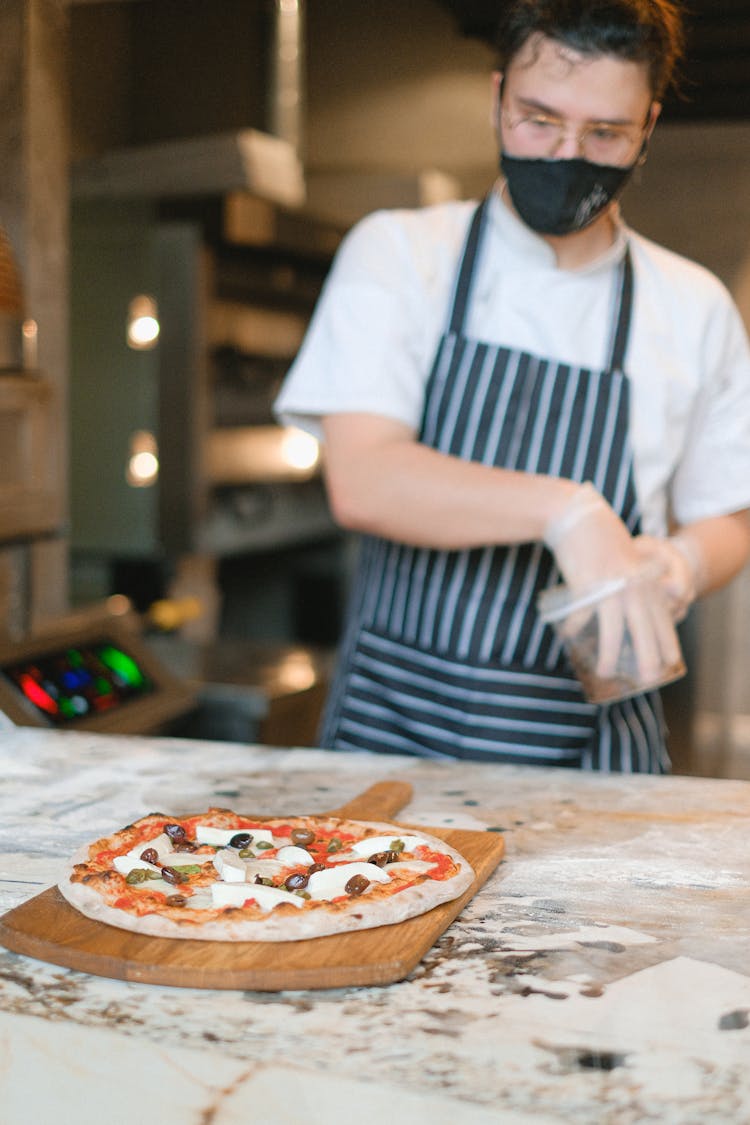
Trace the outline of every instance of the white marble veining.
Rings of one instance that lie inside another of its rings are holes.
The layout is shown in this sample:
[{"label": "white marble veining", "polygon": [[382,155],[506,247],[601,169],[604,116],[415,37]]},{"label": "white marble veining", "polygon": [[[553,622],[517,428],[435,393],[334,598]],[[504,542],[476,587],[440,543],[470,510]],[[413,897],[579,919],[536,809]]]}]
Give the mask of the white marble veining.
[{"label": "white marble veining", "polygon": [[[414,801],[399,815],[408,822],[504,831],[508,855],[495,874],[406,981],[383,987],[273,993],[168,988],[93,977],[0,950],[0,1118],[2,1125],[172,1122],[186,1125],[379,1123],[489,1125],[638,1125],[649,1120],[665,1125],[746,1125],[750,1118],[750,849],[750,783],[707,779],[592,776],[571,771],[420,761],[394,756],[348,755],[181,741],[27,731],[0,732],[0,914],[56,881],[61,862],[80,844],[157,808],[177,815],[214,803],[264,815],[321,811],[341,805],[379,779],[400,778],[414,785]],[[138,1081],[112,1098],[111,1078],[124,1072]]]}]

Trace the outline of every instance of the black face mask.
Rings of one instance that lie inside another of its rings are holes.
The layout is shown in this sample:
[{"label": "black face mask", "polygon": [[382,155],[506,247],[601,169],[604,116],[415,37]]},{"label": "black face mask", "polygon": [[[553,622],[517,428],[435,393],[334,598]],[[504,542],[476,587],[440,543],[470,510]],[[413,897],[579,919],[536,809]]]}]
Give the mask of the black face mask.
[{"label": "black face mask", "polygon": [[514,208],[525,224],[538,233],[561,236],[581,230],[591,224],[622,191],[637,165],[618,167],[594,164],[584,159],[539,159],[514,157],[502,152],[499,165],[506,178],[508,189]]}]

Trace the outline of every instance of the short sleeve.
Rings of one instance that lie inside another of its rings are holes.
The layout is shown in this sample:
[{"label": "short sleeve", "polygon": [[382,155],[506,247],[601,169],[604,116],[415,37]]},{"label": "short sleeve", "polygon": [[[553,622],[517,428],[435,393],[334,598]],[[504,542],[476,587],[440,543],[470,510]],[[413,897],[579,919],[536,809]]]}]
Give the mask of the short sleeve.
[{"label": "short sleeve", "polygon": [[416,430],[420,425],[425,385],[441,333],[451,275],[436,259],[454,261],[469,217],[462,207],[458,216],[451,214],[447,240],[439,226],[444,220],[419,212],[377,212],[358,223],[343,240],[318,302],[304,340],[273,408],[282,423],[298,426],[319,436],[322,415],[345,412],[364,412],[380,414],[401,421]]},{"label": "short sleeve", "polygon": [[678,522],[685,523],[750,507],[750,349],[745,329],[736,307],[723,287],[703,337],[701,361],[704,374],[693,407],[684,450],[672,482],[672,507]]}]

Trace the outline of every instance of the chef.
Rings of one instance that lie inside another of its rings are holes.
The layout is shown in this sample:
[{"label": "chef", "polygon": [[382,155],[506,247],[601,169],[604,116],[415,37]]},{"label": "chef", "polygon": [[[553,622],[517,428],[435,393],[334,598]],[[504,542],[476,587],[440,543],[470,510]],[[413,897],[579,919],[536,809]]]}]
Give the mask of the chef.
[{"label": "chef", "polygon": [[372,214],[350,231],[339,252],[302,348],[277,401],[278,417],[322,436],[330,504],[341,525],[364,533],[339,660],[320,735],[323,746],[609,770],[661,772],[668,768],[663,715],[656,691],[601,707],[587,701],[552,631],[540,622],[535,603],[540,590],[562,579],[575,589],[635,572],[649,560],[657,569],[677,620],[697,597],[730,581],[750,554],[750,349],[738,312],[721,283],[704,269],[639,236],[624,223],[617,201],[633,171],[643,162],[683,45],[679,10],[668,0],[513,0],[499,5],[498,65],[492,88],[501,177],[484,200]]}]

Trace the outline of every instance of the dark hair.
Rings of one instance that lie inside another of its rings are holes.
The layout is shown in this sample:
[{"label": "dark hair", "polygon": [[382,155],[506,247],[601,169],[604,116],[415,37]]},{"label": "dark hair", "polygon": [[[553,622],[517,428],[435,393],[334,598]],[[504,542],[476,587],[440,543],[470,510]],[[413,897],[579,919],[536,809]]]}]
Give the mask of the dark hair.
[{"label": "dark hair", "polygon": [[649,71],[652,95],[660,100],[670,84],[675,82],[676,67],[684,48],[684,31],[679,4],[670,0],[510,0],[499,18],[496,39],[500,69],[504,71],[526,42],[534,35],[541,35],[561,43],[585,55],[609,54],[629,61],[646,63]]}]

